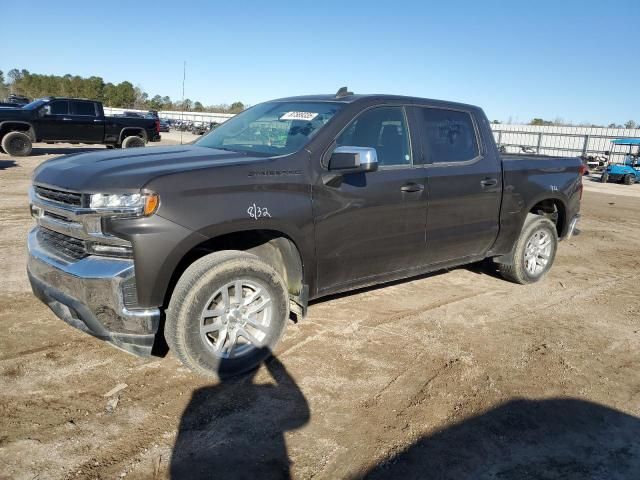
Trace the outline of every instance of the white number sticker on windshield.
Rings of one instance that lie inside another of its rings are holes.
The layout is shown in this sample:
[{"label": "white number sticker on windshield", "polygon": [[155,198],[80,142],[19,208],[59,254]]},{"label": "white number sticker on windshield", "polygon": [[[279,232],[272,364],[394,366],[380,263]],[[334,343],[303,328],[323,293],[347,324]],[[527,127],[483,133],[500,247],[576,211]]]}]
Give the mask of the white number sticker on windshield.
[{"label": "white number sticker on windshield", "polygon": [[287,112],[280,117],[280,120],[297,120],[310,121],[317,117],[319,113],[310,112],[290,111],[292,112]]}]

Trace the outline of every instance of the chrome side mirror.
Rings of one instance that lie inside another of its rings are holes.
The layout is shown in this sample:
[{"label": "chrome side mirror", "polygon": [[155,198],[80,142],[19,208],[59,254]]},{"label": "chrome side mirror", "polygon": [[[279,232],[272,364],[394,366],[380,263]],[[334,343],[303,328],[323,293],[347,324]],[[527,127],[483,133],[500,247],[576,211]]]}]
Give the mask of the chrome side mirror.
[{"label": "chrome side mirror", "polygon": [[372,172],[378,170],[378,162],[376,148],[349,146],[342,146],[336,148],[333,152],[330,158],[328,167],[330,171],[334,171],[342,174],[364,172]]}]

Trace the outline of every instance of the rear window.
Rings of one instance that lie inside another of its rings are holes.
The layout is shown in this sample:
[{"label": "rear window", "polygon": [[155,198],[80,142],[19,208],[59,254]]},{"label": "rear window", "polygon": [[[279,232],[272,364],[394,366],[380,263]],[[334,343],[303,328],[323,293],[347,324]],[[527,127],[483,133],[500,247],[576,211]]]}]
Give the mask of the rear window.
[{"label": "rear window", "polygon": [[466,112],[432,108],[421,108],[422,113],[425,154],[428,162],[439,163],[461,162],[471,160],[480,155],[474,125],[470,114]]},{"label": "rear window", "polygon": [[75,115],[90,116],[96,116],[95,103],[91,102],[71,101],[71,114]]}]

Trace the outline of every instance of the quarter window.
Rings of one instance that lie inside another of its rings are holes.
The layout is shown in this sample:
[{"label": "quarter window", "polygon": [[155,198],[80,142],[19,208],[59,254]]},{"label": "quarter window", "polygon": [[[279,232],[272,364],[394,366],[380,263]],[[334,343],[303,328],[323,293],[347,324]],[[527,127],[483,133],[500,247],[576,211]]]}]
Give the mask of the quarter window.
[{"label": "quarter window", "polygon": [[337,146],[353,146],[375,148],[377,152],[379,166],[388,166],[407,165],[411,164],[411,155],[409,139],[403,107],[378,107],[367,111],[356,118],[336,140]]},{"label": "quarter window", "polygon": [[421,108],[422,112],[425,155],[428,162],[439,163],[460,162],[472,160],[479,155],[478,144],[472,119],[469,113],[444,109],[426,108]]}]

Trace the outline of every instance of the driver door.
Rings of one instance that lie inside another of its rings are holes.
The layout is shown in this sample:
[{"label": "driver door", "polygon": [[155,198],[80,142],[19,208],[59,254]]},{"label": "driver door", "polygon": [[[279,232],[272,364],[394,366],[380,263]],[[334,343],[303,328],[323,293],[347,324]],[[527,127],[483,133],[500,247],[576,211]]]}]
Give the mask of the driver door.
[{"label": "driver door", "polygon": [[336,146],[351,146],[375,148],[378,156],[378,171],[345,174],[337,184],[326,184],[321,180],[314,188],[313,201],[318,269],[318,287],[320,292],[337,291],[373,282],[376,277],[381,278],[418,266],[420,257],[424,255],[425,243],[427,201],[425,189],[425,168],[413,164],[414,155],[404,106],[383,106],[366,110],[354,119],[336,139]]},{"label": "driver door", "polygon": [[39,132],[36,133],[38,137],[45,141],[69,140],[67,126],[70,121],[69,110],[69,102],[66,100],[53,100],[40,108]]}]

